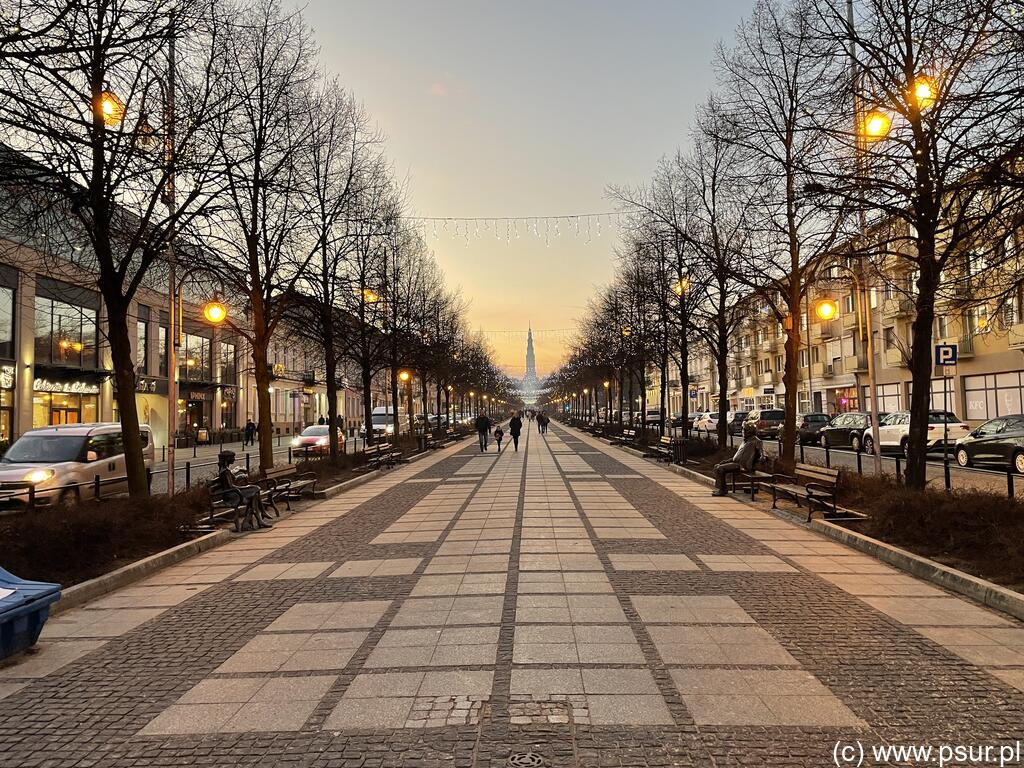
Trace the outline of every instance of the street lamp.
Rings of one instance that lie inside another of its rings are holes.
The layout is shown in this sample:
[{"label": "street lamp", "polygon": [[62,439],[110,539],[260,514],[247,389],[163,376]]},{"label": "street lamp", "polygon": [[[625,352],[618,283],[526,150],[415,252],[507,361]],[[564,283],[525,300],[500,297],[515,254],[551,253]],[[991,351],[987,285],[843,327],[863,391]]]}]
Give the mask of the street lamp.
[{"label": "street lamp", "polygon": [[[871,322],[871,309],[867,301],[867,293],[857,272],[842,262],[833,265],[838,269],[843,270],[849,274],[853,282],[858,298],[858,332],[864,340],[871,397],[871,407],[868,412],[871,419],[872,450],[875,475],[880,477],[882,473],[879,431],[879,408]],[[815,314],[822,319],[829,319],[837,315],[838,305],[834,299],[824,298],[815,303]],[[864,325],[861,326],[861,308],[864,316]]]},{"label": "street lamp", "polygon": [[928,77],[920,74],[914,81],[912,90],[913,100],[915,105],[919,111],[927,109],[934,104],[936,96],[936,88],[932,80]]},{"label": "street lamp", "polygon": [[99,95],[97,99],[97,109],[105,125],[112,126],[119,124],[124,119],[125,111],[125,106],[123,101],[111,90],[105,88]]},{"label": "street lamp", "polygon": [[584,400],[586,404],[586,418],[589,420],[591,416],[590,397],[590,392],[589,388],[583,388]]},{"label": "street lamp", "polygon": [[[605,405],[606,413],[605,411],[606,423],[611,424],[610,394],[610,381],[606,379],[603,383],[605,394]],[[600,407],[598,410],[598,418],[600,421]]]},{"label": "street lamp", "polygon": [[407,370],[403,370],[398,373],[398,378],[403,384],[405,388],[406,403],[408,412],[408,417],[411,437],[415,433],[414,416],[414,405],[412,395],[412,374]]},{"label": "street lamp", "polygon": [[218,325],[226,319],[228,314],[227,309],[223,303],[217,300],[213,300],[206,303],[203,309],[203,315],[207,321],[214,325]]},{"label": "street lamp", "polygon": [[877,141],[886,138],[891,128],[891,119],[889,115],[876,109],[869,112],[864,116],[862,127],[862,132],[866,141]]}]

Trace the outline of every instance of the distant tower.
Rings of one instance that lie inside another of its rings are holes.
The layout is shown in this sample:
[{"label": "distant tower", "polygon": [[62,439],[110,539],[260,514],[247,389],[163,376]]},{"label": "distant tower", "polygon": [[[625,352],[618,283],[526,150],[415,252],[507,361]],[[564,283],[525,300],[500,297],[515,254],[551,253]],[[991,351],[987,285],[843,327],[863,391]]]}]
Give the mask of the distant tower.
[{"label": "distant tower", "polygon": [[532,404],[536,401],[540,384],[537,374],[536,367],[535,353],[532,334],[532,326],[528,326],[528,335],[526,357],[526,371],[521,386],[523,399],[525,403]]},{"label": "distant tower", "polygon": [[534,347],[532,333],[532,327],[528,327],[528,336],[526,356],[526,378],[531,380],[536,381],[537,377]]}]

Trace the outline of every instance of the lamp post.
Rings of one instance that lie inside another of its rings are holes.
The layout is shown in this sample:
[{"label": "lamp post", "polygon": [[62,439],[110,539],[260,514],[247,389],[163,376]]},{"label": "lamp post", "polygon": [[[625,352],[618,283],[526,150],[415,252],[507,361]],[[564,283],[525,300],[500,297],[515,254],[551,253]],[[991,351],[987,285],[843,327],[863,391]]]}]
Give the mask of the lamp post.
[{"label": "lamp post", "polygon": [[[864,341],[864,345],[867,362],[871,403],[871,407],[868,412],[871,420],[873,465],[876,477],[882,475],[879,431],[879,408],[871,322],[871,310],[864,286],[857,272],[844,264],[838,262],[834,267],[844,270],[851,276],[857,295],[857,307],[858,333]],[[834,299],[824,298],[815,303],[815,314],[824,321],[832,320],[838,313],[838,304]],[[861,314],[863,310],[863,325]]]},{"label": "lamp post", "polygon": [[445,403],[446,407],[446,420],[449,430],[452,426],[451,419],[451,400],[453,391],[453,387],[450,383],[446,388],[446,399]]},{"label": "lamp post", "polygon": [[398,375],[398,379],[404,385],[406,401],[408,413],[408,419],[411,436],[415,433],[414,414],[414,404],[412,396],[412,374],[407,370],[401,370]]}]

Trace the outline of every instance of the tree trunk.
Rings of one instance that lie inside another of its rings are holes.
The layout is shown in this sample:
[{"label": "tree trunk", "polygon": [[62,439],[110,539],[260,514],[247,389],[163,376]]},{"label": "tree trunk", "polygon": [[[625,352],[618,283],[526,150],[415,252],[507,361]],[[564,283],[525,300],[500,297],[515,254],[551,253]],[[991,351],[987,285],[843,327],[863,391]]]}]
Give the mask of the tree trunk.
[{"label": "tree trunk", "polygon": [[259,441],[260,469],[265,471],[274,467],[273,446],[273,428],[270,389],[272,380],[267,355],[267,341],[265,331],[255,323],[252,356],[254,367],[254,376],[256,381],[258,410],[257,427]]},{"label": "tree trunk", "polygon": [[365,356],[360,362],[360,366],[363,401],[364,421],[364,444],[374,444],[376,441],[376,435],[373,427],[372,418],[373,409],[372,398],[372,373],[369,361]]},{"label": "tree trunk", "polygon": [[689,348],[684,314],[681,327],[682,331],[680,341],[680,385],[682,394],[681,411],[681,417],[684,433],[688,424],[689,408],[689,381],[688,368]]},{"label": "tree trunk", "polygon": [[132,358],[127,318],[127,303],[118,290],[115,296],[109,291],[103,291],[107,314],[108,335],[114,372],[114,394],[118,404],[124,449],[126,476],[130,497],[148,497],[150,492],[135,397],[136,384],[135,369]]},{"label": "tree trunk", "polygon": [[659,436],[665,436],[665,431],[667,404],[668,376],[669,356],[667,340],[667,335],[664,346],[663,344],[660,371],[660,407],[659,430]]},{"label": "tree trunk", "polygon": [[[715,356],[718,369],[719,397],[718,409],[719,417],[717,428],[718,443],[720,448],[724,448],[727,441],[727,422],[729,401],[727,396],[728,378],[728,363],[729,345],[728,330],[724,323],[720,321],[716,343]],[[719,310],[724,313],[725,309],[723,305]]]},{"label": "tree trunk", "polygon": [[[923,489],[926,483],[926,450],[931,381],[933,371],[932,350],[932,336],[935,296],[938,286],[938,270],[934,265],[934,259],[929,256],[920,260],[921,270],[917,285],[916,316],[912,325],[912,339],[910,367],[912,378],[912,388],[910,400],[910,423],[908,439],[908,453],[905,481],[908,488]],[[872,402],[872,411],[877,413],[878,405]]]},{"label": "tree trunk", "polygon": [[332,463],[337,460],[338,454],[337,391],[337,355],[334,345],[334,321],[331,311],[326,311],[323,316],[322,327],[324,334],[324,344],[326,379],[326,391],[328,403],[329,449],[329,455]]},{"label": "tree trunk", "polygon": [[389,368],[390,376],[390,390],[392,413],[393,435],[393,442],[397,446],[399,441],[400,433],[399,400],[397,368],[393,362]]},{"label": "tree trunk", "polygon": [[799,276],[795,281],[791,281],[788,302],[790,310],[790,327],[786,329],[784,383],[785,388],[784,401],[784,433],[780,459],[789,465],[795,461],[795,449],[797,434],[798,389],[799,383],[799,353],[801,338],[800,308],[802,301]]}]

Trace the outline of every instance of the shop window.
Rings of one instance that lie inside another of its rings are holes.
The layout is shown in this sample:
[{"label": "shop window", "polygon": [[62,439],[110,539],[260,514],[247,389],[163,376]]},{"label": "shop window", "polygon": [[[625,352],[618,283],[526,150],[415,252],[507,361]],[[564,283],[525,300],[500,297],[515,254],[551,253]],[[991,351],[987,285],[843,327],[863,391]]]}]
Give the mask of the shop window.
[{"label": "shop window", "polygon": [[140,320],[137,323],[136,354],[137,361],[136,370],[139,375],[146,375],[148,372],[148,330],[149,326],[148,321]]},{"label": "shop window", "polygon": [[218,366],[219,382],[227,384],[234,384],[237,380],[236,355],[236,349],[233,343],[220,342],[218,346],[219,362]]},{"label": "shop window", "polygon": [[1021,413],[1024,402],[1024,381],[1022,381],[1022,370],[1003,373],[963,377],[965,407],[965,418],[971,420],[985,420],[1007,415]]},{"label": "shop window", "polygon": [[97,310],[37,295],[35,302],[35,358],[38,363],[87,368],[97,368]]},{"label": "shop window", "polygon": [[158,357],[159,361],[158,374],[162,377],[168,376],[168,328],[165,324],[158,327]]},{"label": "shop window", "polygon": [[14,301],[15,293],[13,288],[0,286],[0,358],[14,360],[14,328],[15,306]]},{"label": "shop window", "polygon": [[180,350],[179,369],[179,380],[186,381],[202,381],[209,382],[213,380],[212,366],[211,339],[193,334],[183,334]]}]

